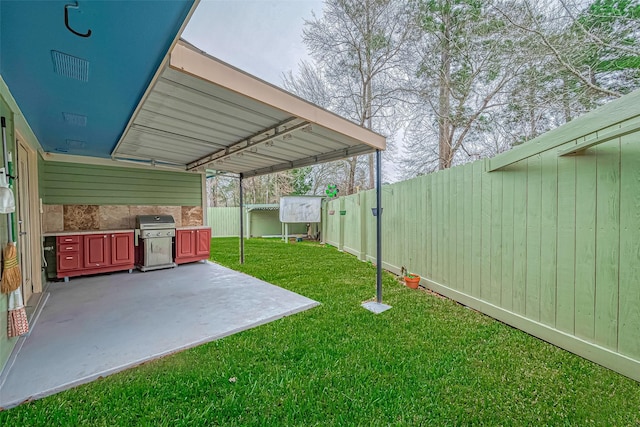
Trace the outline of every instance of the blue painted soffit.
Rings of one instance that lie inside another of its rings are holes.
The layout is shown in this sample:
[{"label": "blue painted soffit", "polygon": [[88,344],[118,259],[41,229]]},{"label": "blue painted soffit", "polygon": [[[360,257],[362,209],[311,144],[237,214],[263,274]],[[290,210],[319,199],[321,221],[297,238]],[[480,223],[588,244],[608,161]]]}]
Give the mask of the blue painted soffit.
[{"label": "blue painted soffit", "polygon": [[45,151],[106,158],[110,156],[140,100],[194,4],[194,0],[144,0],[130,1],[80,0],[77,8],[68,8],[69,26],[79,33],[91,32],[90,37],[79,37],[65,27],[65,4],[75,5],[75,1],[14,1],[0,0],[0,72],[25,117]]}]

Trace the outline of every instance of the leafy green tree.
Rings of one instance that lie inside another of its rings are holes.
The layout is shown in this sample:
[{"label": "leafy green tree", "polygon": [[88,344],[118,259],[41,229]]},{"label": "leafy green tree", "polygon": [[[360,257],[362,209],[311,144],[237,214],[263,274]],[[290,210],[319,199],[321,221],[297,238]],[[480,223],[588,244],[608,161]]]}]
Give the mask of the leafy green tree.
[{"label": "leafy green tree", "polygon": [[484,134],[493,132],[492,114],[506,104],[505,98],[510,86],[523,71],[526,55],[512,29],[494,6],[490,3],[473,0],[421,0],[419,5],[416,23],[421,34],[419,42],[407,52],[409,59],[417,58],[407,89],[413,96],[414,118],[407,132],[407,145],[409,152],[404,161],[408,174],[448,168],[457,162],[480,157],[486,155]]},{"label": "leafy green tree", "polygon": [[291,182],[292,190],[291,195],[308,195],[313,185],[311,174],[312,168],[310,167],[302,167],[304,168],[293,169],[291,172]]}]

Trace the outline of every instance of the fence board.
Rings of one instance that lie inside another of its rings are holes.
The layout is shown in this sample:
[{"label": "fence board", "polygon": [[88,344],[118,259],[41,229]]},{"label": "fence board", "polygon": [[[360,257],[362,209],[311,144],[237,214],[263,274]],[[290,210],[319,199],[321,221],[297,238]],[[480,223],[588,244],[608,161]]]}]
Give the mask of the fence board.
[{"label": "fence board", "polygon": [[433,250],[432,259],[432,270],[433,268],[432,277],[437,283],[441,280],[440,271],[440,259],[442,255],[440,250],[442,235],[442,230],[440,225],[442,216],[441,215],[442,202],[441,204],[442,195],[440,185],[441,174],[436,173],[432,175],[432,182],[433,198],[434,202],[432,208],[432,223],[433,231],[432,252]]},{"label": "fence board", "polygon": [[527,203],[527,253],[526,264],[527,266],[525,296],[526,294],[525,309],[526,316],[534,320],[539,321],[540,317],[540,300],[541,238],[541,160],[540,155],[528,158]]},{"label": "fence board", "polygon": [[541,259],[540,282],[540,322],[554,327],[555,323],[557,259],[557,214],[558,204],[557,193],[558,189],[557,172],[557,164],[558,158],[555,152],[549,151],[541,154]]},{"label": "fence board", "polygon": [[431,216],[432,202],[432,198],[431,185],[432,175],[427,175],[422,177],[421,178],[421,186],[424,190],[425,196],[423,200],[424,220],[424,228],[425,234],[422,243],[424,252],[425,268],[420,272],[426,277],[430,276],[432,271],[432,256],[431,243],[433,239],[432,220]]},{"label": "fence board", "polygon": [[501,298],[502,276],[502,258],[503,254],[502,241],[503,180],[504,172],[498,174],[492,174],[491,179],[491,213],[490,232],[491,236],[490,241],[491,252],[490,257],[490,288],[489,295],[487,300],[499,306]]},{"label": "fence board", "polygon": [[506,309],[511,310],[513,306],[513,279],[514,257],[513,258],[514,245],[514,167],[507,167],[502,173],[504,173],[502,191],[502,211],[500,214],[502,218],[501,243],[502,246],[501,251],[502,255],[501,264],[501,286],[500,305]]},{"label": "fence board", "polygon": [[482,242],[482,179],[483,177],[482,162],[475,162],[473,165],[472,195],[473,199],[472,234],[472,289],[471,294],[476,297],[480,297],[481,293],[481,284]]},{"label": "fence board", "polygon": [[558,158],[558,211],[557,228],[558,232],[557,251],[557,293],[556,316],[556,328],[565,332],[574,333],[575,311],[575,275],[576,261],[575,257],[576,227],[576,156],[566,156]]},{"label": "fence board", "polygon": [[576,305],[575,333],[578,337],[590,340],[594,338],[595,277],[595,257],[596,197],[596,156],[593,150],[587,150],[580,158],[576,166],[576,289],[575,301]]},{"label": "fence board", "polygon": [[482,250],[481,255],[481,283],[480,296],[484,299],[490,299],[491,283],[491,217],[492,211],[491,200],[492,194],[491,190],[492,182],[492,176],[483,171],[481,186],[481,243]]},{"label": "fence board", "polygon": [[523,160],[514,165],[514,240],[514,251],[513,255],[514,259],[513,288],[513,312],[524,316],[526,305],[527,247],[527,190],[528,184],[527,165],[527,161]]},{"label": "fence board", "polygon": [[465,222],[464,211],[464,174],[465,170],[463,167],[455,168],[457,177],[455,198],[456,206],[455,210],[456,218],[456,251],[454,261],[456,270],[455,281],[456,289],[464,290],[464,244],[465,238],[464,234],[465,230],[464,227]]},{"label": "fence board", "polygon": [[464,172],[464,177],[463,192],[462,196],[463,200],[463,216],[464,220],[463,225],[463,256],[462,260],[463,268],[463,284],[462,288],[465,293],[471,294],[472,268],[472,218],[473,214],[472,209],[472,194],[473,164],[467,164],[461,167]]},{"label": "fence board", "polygon": [[620,227],[620,261],[619,315],[618,350],[621,354],[640,359],[640,340],[639,336],[640,326],[640,263],[638,259],[640,252],[640,166],[640,145],[639,136],[636,134],[623,137],[621,141],[621,172]]},{"label": "fence board", "polygon": [[441,261],[442,271],[442,276],[441,283],[450,286],[451,278],[450,264],[452,247],[451,238],[452,231],[451,222],[451,213],[450,209],[451,203],[451,179],[452,177],[449,170],[444,170],[438,173],[441,175],[442,200],[443,208],[443,236],[441,240],[443,244]]},{"label": "fence board", "polygon": [[617,349],[618,311],[618,304],[620,232],[620,154],[619,139],[594,147],[597,154],[597,208],[595,300],[595,340],[599,345],[613,349]]}]

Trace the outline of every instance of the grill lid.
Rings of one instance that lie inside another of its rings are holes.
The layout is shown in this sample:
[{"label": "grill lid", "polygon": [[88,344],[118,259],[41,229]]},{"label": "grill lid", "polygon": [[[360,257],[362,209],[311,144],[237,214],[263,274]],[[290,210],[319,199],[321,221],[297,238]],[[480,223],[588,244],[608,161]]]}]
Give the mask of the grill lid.
[{"label": "grill lid", "polygon": [[175,228],[175,222],[173,216],[169,215],[138,215],[136,218],[136,228],[143,229]]}]

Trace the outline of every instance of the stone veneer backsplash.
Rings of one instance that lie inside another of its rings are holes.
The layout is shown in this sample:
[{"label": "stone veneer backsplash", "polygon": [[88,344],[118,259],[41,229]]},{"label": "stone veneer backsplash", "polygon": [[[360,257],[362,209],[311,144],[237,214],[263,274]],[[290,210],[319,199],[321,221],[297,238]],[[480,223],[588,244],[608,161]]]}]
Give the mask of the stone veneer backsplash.
[{"label": "stone veneer backsplash", "polygon": [[124,205],[43,205],[43,215],[42,220],[44,232],[95,230],[131,229],[135,228],[135,220],[137,215],[147,215],[168,214],[174,217],[177,227],[186,226],[196,226],[203,225],[203,211],[201,206],[146,206]]}]

